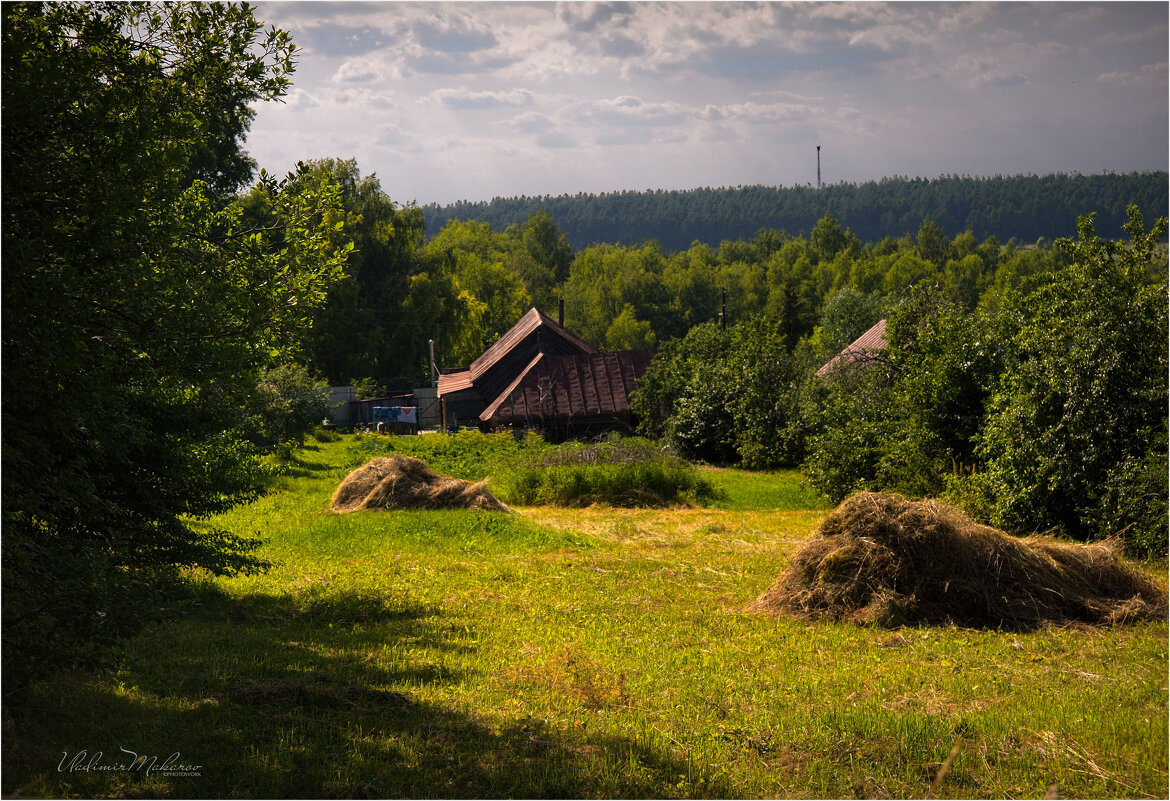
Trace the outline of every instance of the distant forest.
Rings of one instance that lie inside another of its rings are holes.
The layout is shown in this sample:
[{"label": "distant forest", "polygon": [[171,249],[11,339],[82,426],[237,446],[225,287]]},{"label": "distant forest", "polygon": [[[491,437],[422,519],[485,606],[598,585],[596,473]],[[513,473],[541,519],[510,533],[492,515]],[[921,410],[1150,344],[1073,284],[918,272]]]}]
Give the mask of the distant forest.
[{"label": "distant forest", "polygon": [[775,228],[796,236],[808,233],[827,212],[863,242],[870,243],[914,233],[925,219],[930,219],[950,237],[969,230],[980,240],[989,236],[1022,244],[1076,234],[1076,217],[1097,211],[1096,228],[1105,235],[1116,236],[1124,222],[1126,205],[1135,202],[1148,220],[1166,214],[1169,185],[1166,171],[1119,174],[973,177],[947,176],[931,179],[890,178],[862,183],[837,183],[822,188],[751,186],[670,191],[663,190],[507,198],[422,207],[428,236],[434,236],[452,219],[485,221],[497,230],[522,223],[543,207],[555,220],[575,251],[600,243],[633,245],[656,239],[666,252],[686,250],[695,240],[713,246],[727,240],[749,239],[763,228]]}]

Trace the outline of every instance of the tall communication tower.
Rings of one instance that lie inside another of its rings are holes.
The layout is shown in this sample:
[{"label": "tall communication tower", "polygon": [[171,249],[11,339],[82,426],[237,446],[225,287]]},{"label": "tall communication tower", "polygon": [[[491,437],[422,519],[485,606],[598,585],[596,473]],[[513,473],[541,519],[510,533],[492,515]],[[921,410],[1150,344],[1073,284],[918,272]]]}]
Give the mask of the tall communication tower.
[{"label": "tall communication tower", "polygon": [[822,188],[821,173],[821,163],[820,159],[821,147],[819,144],[817,147],[817,187],[818,189]]}]

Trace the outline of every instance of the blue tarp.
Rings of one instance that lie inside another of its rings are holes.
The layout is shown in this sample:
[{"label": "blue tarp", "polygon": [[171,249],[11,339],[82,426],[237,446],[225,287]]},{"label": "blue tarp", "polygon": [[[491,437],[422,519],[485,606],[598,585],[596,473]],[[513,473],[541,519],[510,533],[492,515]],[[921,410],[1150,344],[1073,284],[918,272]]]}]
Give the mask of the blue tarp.
[{"label": "blue tarp", "polygon": [[383,407],[375,406],[372,411],[374,424],[380,422],[391,423],[406,423],[418,425],[417,407]]}]

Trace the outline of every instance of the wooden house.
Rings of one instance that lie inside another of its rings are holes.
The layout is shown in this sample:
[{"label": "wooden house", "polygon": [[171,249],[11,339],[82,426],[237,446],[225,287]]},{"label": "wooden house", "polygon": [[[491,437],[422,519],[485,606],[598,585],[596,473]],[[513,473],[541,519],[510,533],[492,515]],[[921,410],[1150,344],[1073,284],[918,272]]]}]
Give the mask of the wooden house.
[{"label": "wooden house", "polygon": [[535,428],[556,439],[595,433],[614,428],[631,428],[629,398],[652,360],[653,351],[600,352],[534,308],[466,369],[444,371],[439,377],[438,394],[445,402],[448,423],[474,424],[484,429],[507,427]]}]

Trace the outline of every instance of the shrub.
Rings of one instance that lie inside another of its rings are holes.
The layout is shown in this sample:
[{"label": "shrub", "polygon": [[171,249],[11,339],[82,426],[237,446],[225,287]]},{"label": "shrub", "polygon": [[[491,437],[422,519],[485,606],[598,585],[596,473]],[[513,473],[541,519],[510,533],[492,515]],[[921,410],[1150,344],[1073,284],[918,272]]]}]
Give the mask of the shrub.
[{"label": "shrub", "polygon": [[494,483],[502,497],[512,504],[530,505],[585,506],[594,503],[606,503],[617,506],[658,506],[676,503],[699,503],[716,497],[714,487],[697,473],[694,467],[655,444],[639,437],[590,445],[568,445],[542,455],[531,456],[517,464]]},{"label": "shrub", "polygon": [[977,510],[993,524],[1017,532],[1057,528],[1073,538],[1088,539],[1124,532],[1139,549],[1167,552],[1164,478],[1156,475],[1165,463],[1167,420],[1167,311],[1165,278],[1153,283],[1148,279],[1159,239],[1167,229],[1162,218],[1147,235],[1135,207],[1126,228],[1133,240],[1129,245],[1104,241],[1094,233],[1091,217],[1079,219],[1079,242],[1061,241],[1060,246],[1070,254],[1072,263],[1043,287],[1014,304],[1006,311],[1020,320],[1007,346],[1006,372],[991,400],[976,452],[986,465],[972,480]]},{"label": "shrub", "polygon": [[312,376],[307,369],[294,365],[281,365],[261,371],[251,411],[250,438],[258,444],[271,447],[295,444],[303,444],[305,436],[327,416],[327,383]]},{"label": "shrub", "polygon": [[639,417],[639,434],[664,438],[685,457],[715,463],[740,462],[753,469],[798,463],[803,449],[803,428],[797,424],[798,388],[796,364],[787,351],[783,332],[766,318],[755,318],[725,330],[708,323],[697,326],[685,337],[670,343],[651,365],[632,401],[632,408]]}]

